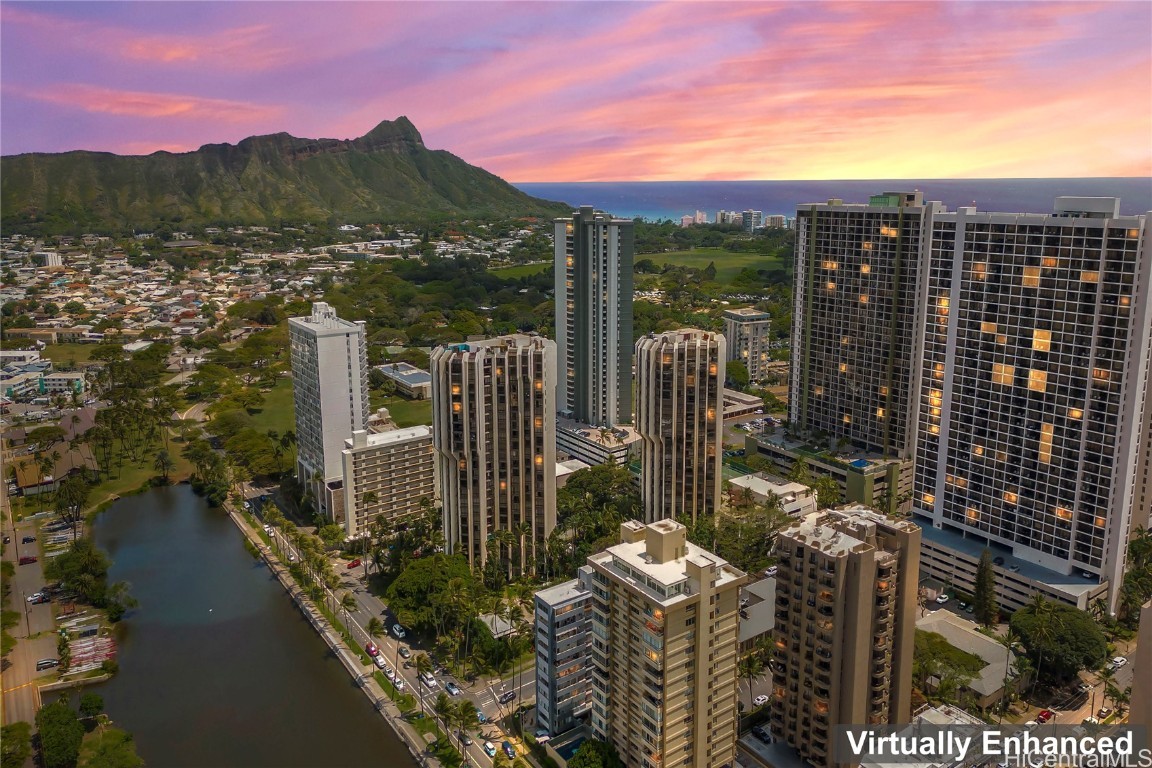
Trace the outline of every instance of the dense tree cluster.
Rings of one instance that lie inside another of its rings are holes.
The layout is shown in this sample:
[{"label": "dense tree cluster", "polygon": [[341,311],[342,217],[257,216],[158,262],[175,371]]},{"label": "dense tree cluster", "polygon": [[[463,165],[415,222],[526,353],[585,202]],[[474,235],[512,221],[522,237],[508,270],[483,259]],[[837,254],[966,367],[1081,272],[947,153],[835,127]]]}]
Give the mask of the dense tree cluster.
[{"label": "dense tree cluster", "polygon": [[1013,614],[1010,623],[1011,630],[1018,635],[1040,679],[1058,682],[1070,680],[1082,670],[1098,668],[1107,658],[1108,646],[1104,634],[1088,613],[1071,606],[1049,601],[1036,594],[1031,602]]}]

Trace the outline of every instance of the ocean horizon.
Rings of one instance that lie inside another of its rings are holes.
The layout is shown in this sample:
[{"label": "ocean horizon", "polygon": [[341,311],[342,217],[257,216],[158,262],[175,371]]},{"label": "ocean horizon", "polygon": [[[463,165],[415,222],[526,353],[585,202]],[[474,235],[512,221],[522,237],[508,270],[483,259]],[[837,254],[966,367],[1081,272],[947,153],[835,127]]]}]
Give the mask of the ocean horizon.
[{"label": "ocean horizon", "polygon": [[1106,178],[976,179],[763,181],[592,182],[538,182],[512,183],[516,188],[536,197],[568,203],[574,207],[590,205],[620,217],[679,221],[680,217],[702,210],[712,222],[718,210],[760,210],[766,215],[781,214],[794,217],[797,205],[840,198],[846,203],[866,203],[870,195],[888,191],[922,191],[926,201],[941,201],[952,211],[961,206],[975,205],[979,210],[1018,213],[1050,213],[1056,196],[1119,197],[1121,214],[1130,215],[1152,211],[1152,177],[1116,177]]}]

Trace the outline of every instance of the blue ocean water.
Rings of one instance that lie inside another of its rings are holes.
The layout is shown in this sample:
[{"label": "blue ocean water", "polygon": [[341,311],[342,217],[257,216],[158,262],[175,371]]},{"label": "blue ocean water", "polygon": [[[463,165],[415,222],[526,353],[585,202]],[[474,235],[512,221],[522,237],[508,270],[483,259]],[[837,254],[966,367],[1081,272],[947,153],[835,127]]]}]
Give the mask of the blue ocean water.
[{"label": "blue ocean water", "polygon": [[1054,198],[1062,195],[1120,197],[1122,214],[1137,214],[1152,211],[1152,178],[1113,178],[976,179],[920,180],[619,182],[572,183],[554,182],[520,183],[513,185],[532,196],[569,203],[573,206],[590,205],[620,217],[675,220],[699,210],[704,211],[712,222],[717,210],[759,210],[767,214],[794,215],[798,204],[841,198],[847,203],[866,203],[869,195],[890,191],[921,190],[926,200],[939,200],[953,210],[958,206],[975,204],[979,210],[1008,212],[1051,213]]}]

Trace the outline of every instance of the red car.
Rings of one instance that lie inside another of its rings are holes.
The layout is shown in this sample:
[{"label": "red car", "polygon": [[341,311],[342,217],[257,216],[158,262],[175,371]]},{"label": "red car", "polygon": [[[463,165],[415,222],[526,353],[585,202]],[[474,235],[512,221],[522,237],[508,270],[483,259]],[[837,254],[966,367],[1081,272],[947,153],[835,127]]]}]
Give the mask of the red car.
[{"label": "red car", "polygon": [[355,559],[347,564],[346,568],[351,569],[361,565],[361,559]]},{"label": "red car", "polygon": [[366,652],[372,657],[376,657],[379,653],[378,649],[373,643],[368,642],[365,647]]},{"label": "red car", "polygon": [[19,558],[19,564],[22,565],[36,563],[38,558],[34,556],[23,556]]},{"label": "red car", "polygon": [[1041,725],[1046,723],[1054,718],[1054,714],[1051,710],[1045,709],[1040,712],[1037,716],[1037,720]]}]

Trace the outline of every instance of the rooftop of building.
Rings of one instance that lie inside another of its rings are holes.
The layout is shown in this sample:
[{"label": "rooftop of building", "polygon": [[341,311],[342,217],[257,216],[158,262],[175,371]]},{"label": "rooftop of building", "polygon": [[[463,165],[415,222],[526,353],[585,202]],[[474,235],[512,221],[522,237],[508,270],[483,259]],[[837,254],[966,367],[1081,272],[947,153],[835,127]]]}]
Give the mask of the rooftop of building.
[{"label": "rooftop of building", "polygon": [[556,475],[557,479],[570,475],[580,470],[590,468],[590,465],[578,459],[571,459],[561,462],[557,462],[556,467]]},{"label": "rooftop of building", "polygon": [[753,307],[745,307],[743,308],[728,309],[723,312],[723,317],[740,321],[763,320],[768,320],[772,317],[768,312],[757,309]]},{"label": "rooftop of building", "polygon": [[603,428],[597,427],[564,417],[558,416],[556,420],[558,433],[564,431],[606,448],[610,448],[620,445],[628,445],[641,439],[640,435],[632,427],[625,425],[620,425],[610,428]]},{"label": "rooftop of building", "polygon": [[344,443],[346,449],[369,447],[376,447],[404,442],[410,440],[432,436],[432,428],[426,425],[415,426],[388,430],[380,432],[364,432],[364,442],[361,446],[356,444],[358,431],[354,432],[352,438],[346,439]]},{"label": "rooftop of building", "polygon": [[583,585],[579,579],[573,579],[538,591],[534,594],[539,601],[551,606],[559,605],[578,598],[588,596],[590,592]]},{"label": "rooftop of building", "polygon": [[431,382],[431,373],[406,362],[397,362],[374,366],[391,379],[398,380],[410,385],[417,385]]},{"label": "rooftop of building", "polygon": [[344,333],[351,331],[357,331],[363,328],[363,322],[353,322],[339,318],[334,308],[324,302],[317,302],[313,303],[312,315],[290,318],[289,322],[290,326],[305,327],[314,331],[336,331]]},{"label": "rooftop of building", "polygon": [[[656,602],[667,604],[679,599],[683,595],[682,588],[693,589],[689,572],[689,564],[706,569],[715,567],[717,577],[712,588],[718,588],[744,578],[745,574],[720,557],[688,541],[684,525],[672,520],[662,520],[646,525],[634,520],[621,524],[622,538],[633,537],[588,559],[613,571],[626,582],[639,588]],[[661,562],[656,555],[662,544],[667,551],[677,555]],[[699,591],[699,585],[695,585],[694,591]]]},{"label": "rooftop of building", "polygon": [[808,486],[773,475],[762,473],[734,477],[729,481],[732,485],[747,489],[753,493],[761,495],[773,493],[786,502],[813,495],[813,490]]},{"label": "rooftop of building", "polygon": [[941,635],[951,646],[981,659],[985,664],[966,686],[983,697],[994,694],[1003,687],[1007,671],[1015,665],[1015,655],[1009,651],[1007,655],[1003,646],[996,640],[978,631],[974,623],[960,617],[948,610],[938,609],[917,620],[916,625],[917,629]]},{"label": "rooftop of building", "polygon": [[1045,584],[1075,599],[1099,588],[1100,583],[1097,576],[1086,577],[1079,572],[1067,574],[1050,569],[1025,559],[1014,556],[1010,548],[994,543],[990,545],[980,539],[970,538],[956,532],[935,527],[930,519],[914,515],[913,520],[920,523],[923,545],[934,545],[955,551],[978,562],[985,549],[990,549],[993,555],[1003,559],[1003,563],[994,566],[995,570],[1008,571],[1018,577]]},{"label": "rooftop of building", "polygon": [[784,428],[773,428],[753,437],[764,445],[771,444],[790,453],[866,474],[885,472],[887,464],[899,460],[884,456],[877,452],[864,450],[850,446],[835,449],[817,444],[812,440],[790,435]]},{"label": "rooftop of building", "polygon": [[765,634],[773,629],[775,622],[775,604],[776,580],[773,576],[745,584],[741,595],[748,600],[748,604],[741,609],[738,636],[738,642],[743,643]]}]

